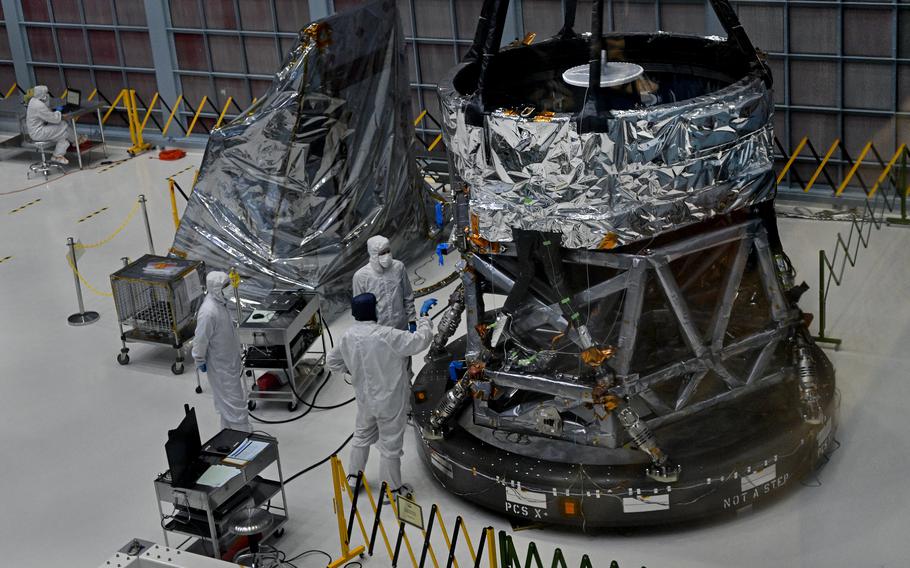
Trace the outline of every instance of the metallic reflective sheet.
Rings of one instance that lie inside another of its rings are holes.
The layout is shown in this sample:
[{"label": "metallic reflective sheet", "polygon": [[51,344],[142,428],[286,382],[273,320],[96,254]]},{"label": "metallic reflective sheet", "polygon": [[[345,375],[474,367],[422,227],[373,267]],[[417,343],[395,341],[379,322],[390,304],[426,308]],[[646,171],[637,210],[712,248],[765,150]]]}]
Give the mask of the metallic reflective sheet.
[{"label": "metallic reflective sheet", "polygon": [[466,126],[464,114],[466,99],[452,88],[451,81],[440,86],[446,141],[459,176],[471,189],[471,211],[479,220],[479,236],[494,242],[511,242],[513,228],[562,233],[562,246],[575,249],[599,249],[611,232],[610,249],[773,198],[773,94],[758,77],[750,75],[721,90],[675,104],[666,104],[638,110],[616,112],[607,132],[579,134],[570,114],[558,114],[550,121],[539,122],[496,111],[486,116],[484,128]]},{"label": "metallic reflective sheet", "polygon": [[258,102],[232,122],[212,132],[201,167],[200,174],[177,233],[172,252],[205,261],[209,269],[236,265],[243,276],[242,292],[245,298],[260,297],[274,289],[323,288],[338,292],[349,290],[351,273],[366,262],[365,240],[380,232],[403,239],[417,235],[424,222],[419,206],[419,176],[414,158],[406,66],[399,20],[394,3],[379,0],[310,25],[301,32],[300,40],[288,54],[269,89]]}]

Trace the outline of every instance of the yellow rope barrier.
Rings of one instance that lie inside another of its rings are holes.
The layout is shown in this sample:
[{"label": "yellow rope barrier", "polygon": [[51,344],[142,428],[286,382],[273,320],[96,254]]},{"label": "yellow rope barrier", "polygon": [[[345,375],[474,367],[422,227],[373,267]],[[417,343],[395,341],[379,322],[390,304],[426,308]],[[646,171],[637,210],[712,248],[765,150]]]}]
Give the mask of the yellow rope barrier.
[{"label": "yellow rope barrier", "polygon": [[81,282],[83,286],[93,293],[100,296],[105,297],[113,297],[113,293],[103,292],[99,290],[90,284],[85,278],[76,268],[73,264],[71,256],[67,254],[66,258],[68,264],[73,272],[74,272]]},{"label": "yellow rope barrier", "polygon": [[78,243],[75,246],[76,249],[87,249],[98,248],[106,244],[112,240],[127,226],[139,209],[140,203],[137,201],[132,208],[123,222],[117,227],[113,233],[104,239],[95,243],[86,244]]}]

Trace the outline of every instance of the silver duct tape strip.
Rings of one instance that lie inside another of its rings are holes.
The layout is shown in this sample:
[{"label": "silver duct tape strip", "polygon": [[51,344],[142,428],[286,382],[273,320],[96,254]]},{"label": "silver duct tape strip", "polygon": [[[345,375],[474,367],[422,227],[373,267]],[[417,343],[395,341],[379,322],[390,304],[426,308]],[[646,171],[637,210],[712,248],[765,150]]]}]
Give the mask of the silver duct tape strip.
[{"label": "silver duct tape strip", "polygon": [[446,141],[461,179],[471,188],[471,211],[477,218],[480,237],[496,242],[511,242],[513,228],[562,233],[562,246],[575,249],[599,249],[608,235],[612,247],[630,243],[773,198],[773,95],[759,78],[749,76],[711,95],[641,110],[616,112],[607,132],[579,134],[576,123],[567,114],[557,114],[552,120],[539,122],[496,111],[485,117],[484,128],[466,125],[464,112],[466,99],[449,87],[441,87]]},{"label": "silver duct tape strip", "polygon": [[340,294],[349,289],[352,272],[366,262],[365,240],[378,232],[403,239],[417,235],[420,185],[414,154],[403,40],[395,5],[379,0],[315,23],[301,32],[299,42],[291,49],[266,94],[234,121],[212,132],[196,184],[177,233],[171,252],[206,261],[207,267],[223,269],[235,264],[243,277],[242,290],[244,298],[258,298],[275,289],[330,289]]}]

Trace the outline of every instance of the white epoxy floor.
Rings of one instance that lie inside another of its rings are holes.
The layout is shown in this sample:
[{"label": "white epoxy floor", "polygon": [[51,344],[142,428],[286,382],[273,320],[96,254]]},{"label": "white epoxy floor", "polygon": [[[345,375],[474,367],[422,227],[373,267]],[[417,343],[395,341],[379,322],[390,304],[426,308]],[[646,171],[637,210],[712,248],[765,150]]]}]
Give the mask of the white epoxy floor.
[{"label": "white epoxy floor", "polygon": [[[141,192],[147,196],[157,251],[167,250],[173,233],[166,177],[200,162],[201,152],[172,163],[141,156],[108,169],[78,172],[26,191],[0,196],[0,260],[0,290],[2,386],[0,397],[0,534],[6,566],[98,566],[133,536],[162,542],[151,480],[167,466],[163,448],[166,432],[180,420],[184,401],[196,405],[203,437],[215,434],[218,423],[208,392],[196,395],[191,370],[179,377],[170,374],[171,351],[144,345],[132,346],[130,366],[118,366],[119,334],[112,300],[85,290],[86,308],[100,312],[101,322],[81,328],[67,326],[66,317],[76,309],[72,275],[64,258],[68,235],[90,244],[115,231]],[[832,352],[842,396],[839,438],[843,445],[819,475],[821,486],[801,488],[771,507],[721,523],[661,530],[609,531],[583,536],[563,530],[533,530],[514,533],[522,559],[528,538],[537,542],[547,567],[556,545],[563,549],[572,568],[586,552],[597,568],[607,568],[613,558],[623,567],[667,568],[757,566],[842,567],[910,565],[907,527],[910,522],[910,496],[904,480],[910,447],[910,383],[907,379],[910,336],[907,302],[910,270],[910,230],[887,228],[875,233],[842,287],[831,292],[829,333],[846,340],[841,352]],[[287,486],[293,520],[278,545],[290,556],[313,547],[339,552],[332,511],[329,468],[324,465]],[[261,427],[278,436],[286,474],[291,474],[331,453],[352,431],[353,406],[331,411],[316,411],[294,423]],[[508,521],[441,492],[417,458],[413,435],[407,436],[404,472],[427,511],[433,501],[441,506],[450,530],[456,514],[464,516],[475,542],[482,526],[508,529]],[[818,248],[830,248],[835,232],[847,224],[781,220],[786,249],[812,290],[804,298],[804,310],[815,310]],[[108,291],[108,275],[119,267],[121,256],[135,258],[146,252],[145,234],[139,216],[106,246],[86,251],[78,266],[94,287]],[[1,193],[27,187],[25,160],[0,160]],[[350,398],[351,389],[339,378],[330,382],[319,396],[319,404],[330,404]],[[284,405],[260,405],[258,413],[273,420],[288,417]],[[436,268],[431,261],[419,271],[431,281],[452,267]],[[324,560],[312,555],[295,563],[299,568],[324,566]],[[176,178],[188,189],[194,171],[186,171]],[[379,554],[365,564],[384,567],[390,563]],[[337,337],[348,321],[343,317],[331,325]],[[80,224],[78,219],[105,207],[109,208]],[[123,149],[112,148],[112,159],[127,157]],[[367,468],[371,480],[377,477],[375,459]],[[436,294],[444,305],[447,292]]]}]

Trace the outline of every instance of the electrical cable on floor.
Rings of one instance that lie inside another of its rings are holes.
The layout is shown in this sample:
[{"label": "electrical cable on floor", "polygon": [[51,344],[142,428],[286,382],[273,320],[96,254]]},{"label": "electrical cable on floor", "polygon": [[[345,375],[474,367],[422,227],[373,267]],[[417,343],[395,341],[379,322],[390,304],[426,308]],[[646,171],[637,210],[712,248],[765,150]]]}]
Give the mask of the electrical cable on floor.
[{"label": "electrical cable on floor", "polygon": [[0,197],[4,196],[11,195],[23,192],[42,186],[47,185],[54,181],[56,181],[73,173],[75,173],[82,170],[73,170],[65,173],[57,177],[51,179],[47,179],[43,182],[30,186],[10,191],[0,193]]},{"label": "electrical cable on floor", "polygon": [[[330,410],[342,407],[354,401],[356,397],[353,397],[343,402],[337,404],[326,406],[316,405],[315,403],[316,397],[313,398],[313,402],[308,402],[301,397],[291,382],[289,380],[289,385],[293,393],[299,402],[307,406],[309,411],[313,409],[324,410]],[[325,385],[332,373],[329,371],[323,384],[319,390]]]},{"label": "electrical cable on floor", "polygon": [[334,456],[338,454],[351,440],[354,436],[353,431],[340,446],[328,456],[321,460],[307,467],[293,475],[284,481],[285,486],[286,485],[294,480],[298,477],[307,473],[329,461]]},{"label": "electrical cable on floor", "polygon": [[286,560],[286,562],[292,562],[306,555],[313,554],[323,554],[327,559],[330,564],[332,560],[332,556],[328,553],[324,551],[316,549],[312,549],[303,552],[297,555]]},{"label": "electrical cable on floor", "polygon": [[[311,412],[315,407],[314,405],[303,400],[296,391],[293,386],[293,381],[288,381],[292,391],[299,400],[308,406],[306,410],[298,416],[283,420],[273,421],[261,418],[248,411],[249,415],[254,419],[262,423],[269,424],[281,424],[293,422],[302,418]],[[322,388],[328,383],[331,373],[328,373],[325,379],[313,396],[313,402],[315,402]]]},{"label": "electrical cable on floor", "polygon": [[47,179],[43,182],[22,188],[5,192],[0,192],[0,197],[10,195],[16,194],[40,187],[51,183],[72,174],[82,171],[91,171],[107,165],[115,165],[128,160],[132,158],[126,158],[115,161],[105,161],[98,165],[84,168],[83,170],[75,169],[70,170],[57,177]]}]

